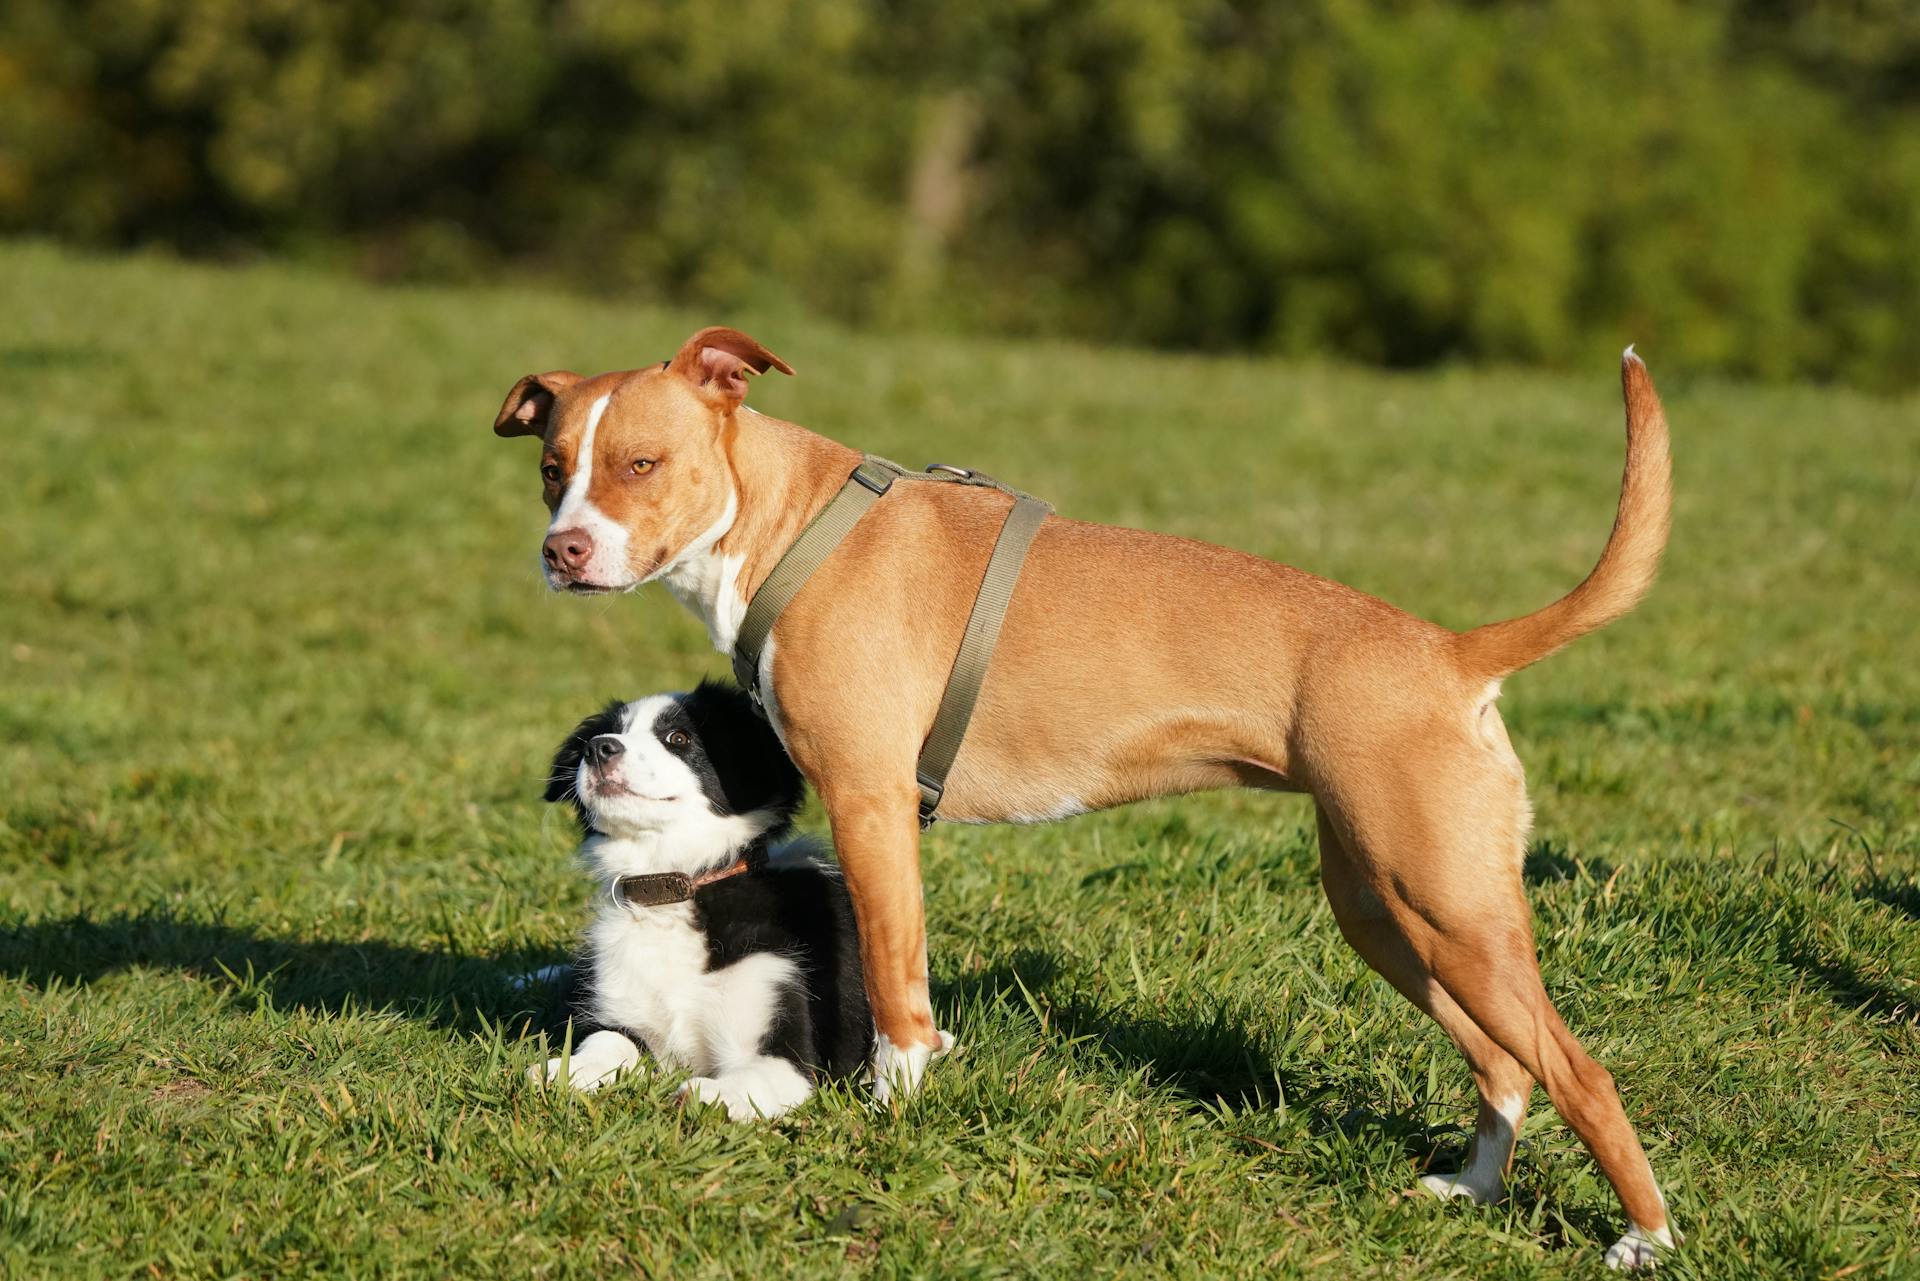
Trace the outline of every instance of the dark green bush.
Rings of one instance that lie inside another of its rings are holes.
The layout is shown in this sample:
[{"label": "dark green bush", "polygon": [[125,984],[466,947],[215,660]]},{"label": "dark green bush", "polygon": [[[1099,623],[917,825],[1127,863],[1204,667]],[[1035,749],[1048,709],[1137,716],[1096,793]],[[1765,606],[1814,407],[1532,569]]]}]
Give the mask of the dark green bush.
[{"label": "dark green bush", "polygon": [[1401,365],[1456,358],[1582,363],[1635,338],[1676,364],[1768,377],[1820,376],[1891,388],[1920,382],[1920,15],[1908,0],[1553,2],[1098,0],[626,2],[602,0],[11,0],[0,36],[0,227],[105,244],[167,243],[191,252],[276,251],[347,255],[365,271],[414,278],[536,271],[598,290],[645,291],[716,306],[790,300],[839,315],[1188,347],[1324,352]]}]

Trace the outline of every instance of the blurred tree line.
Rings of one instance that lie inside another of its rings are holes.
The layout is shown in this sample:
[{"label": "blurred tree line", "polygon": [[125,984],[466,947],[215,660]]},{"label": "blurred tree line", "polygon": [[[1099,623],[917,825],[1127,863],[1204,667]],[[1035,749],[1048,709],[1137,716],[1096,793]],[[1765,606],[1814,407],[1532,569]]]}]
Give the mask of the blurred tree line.
[{"label": "blurred tree line", "polygon": [[1637,338],[1668,361],[1768,378],[1810,376],[1891,388],[1920,384],[1920,4],[1908,0],[907,0],[173,0],[7,0],[0,22],[0,227],[98,244],[170,244],[190,252],[342,255],[379,276],[439,279],[509,272],[711,305],[791,302],[860,322],[931,323],[1191,348],[1326,353],[1400,365],[1461,357],[1570,364]]}]

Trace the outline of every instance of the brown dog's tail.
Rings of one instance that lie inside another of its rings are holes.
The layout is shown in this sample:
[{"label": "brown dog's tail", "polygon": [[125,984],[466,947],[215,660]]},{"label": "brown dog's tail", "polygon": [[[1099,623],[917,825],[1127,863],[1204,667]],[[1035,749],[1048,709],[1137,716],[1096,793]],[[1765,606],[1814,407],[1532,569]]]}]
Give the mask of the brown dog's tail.
[{"label": "brown dog's tail", "polygon": [[1668,538],[1671,504],[1669,433],[1662,407],[1645,364],[1629,347],[1622,357],[1622,382],[1626,414],[1626,458],[1616,520],[1600,559],[1587,578],[1564,597],[1529,615],[1476,628],[1457,638],[1462,666],[1475,675],[1497,679],[1541,660],[1582,635],[1606,625],[1632,609],[1650,588]]}]

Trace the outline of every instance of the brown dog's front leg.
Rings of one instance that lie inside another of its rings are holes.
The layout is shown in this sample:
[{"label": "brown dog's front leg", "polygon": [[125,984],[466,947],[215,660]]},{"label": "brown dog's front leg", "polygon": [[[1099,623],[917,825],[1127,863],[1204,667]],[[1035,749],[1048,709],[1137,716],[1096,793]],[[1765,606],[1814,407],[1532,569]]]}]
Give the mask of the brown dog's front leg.
[{"label": "brown dog's front leg", "polygon": [[882,1102],[914,1092],[932,1058],[951,1047],[951,1037],[935,1028],[929,1002],[924,914],[919,866],[918,792],[910,787],[822,790],[839,860],[856,915],[865,981],[877,1036],[872,1064],[876,1094]]}]

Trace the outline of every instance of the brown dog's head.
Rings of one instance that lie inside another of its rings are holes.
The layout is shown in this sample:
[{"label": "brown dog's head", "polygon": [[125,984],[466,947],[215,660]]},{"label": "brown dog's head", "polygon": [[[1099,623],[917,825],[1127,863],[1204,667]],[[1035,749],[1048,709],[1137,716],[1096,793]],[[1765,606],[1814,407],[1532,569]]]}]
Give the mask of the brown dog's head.
[{"label": "brown dog's head", "polygon": [[730,528],[738,506],[727,449],[749,376],[773,368],[792,375],[790,366],[745,334],[713,326],[691,336],[671,361],[642,370],[607,373],[588,379],[564,370],[524,377],[511,389],[493,426],[497,435],[542,437],[540,464],[544,499],[552,515],[542,552],[549,587],[583,593],[630,589],[670,570],[677,562],[708,549]]}]

